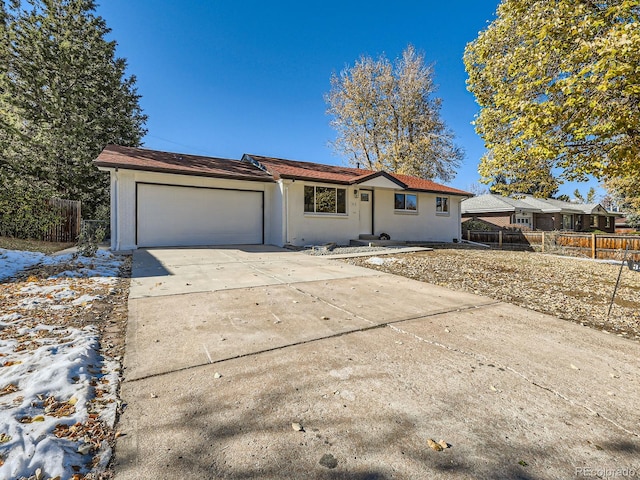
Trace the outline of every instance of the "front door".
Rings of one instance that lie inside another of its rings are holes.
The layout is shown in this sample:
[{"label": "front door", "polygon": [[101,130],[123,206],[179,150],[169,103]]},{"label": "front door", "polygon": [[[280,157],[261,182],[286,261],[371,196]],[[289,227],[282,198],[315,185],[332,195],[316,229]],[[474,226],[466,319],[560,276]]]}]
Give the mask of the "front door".
[{"label": "front door", "polygon": [[359,214],[360,234],[373,234],[373,190],[359,190]]}]

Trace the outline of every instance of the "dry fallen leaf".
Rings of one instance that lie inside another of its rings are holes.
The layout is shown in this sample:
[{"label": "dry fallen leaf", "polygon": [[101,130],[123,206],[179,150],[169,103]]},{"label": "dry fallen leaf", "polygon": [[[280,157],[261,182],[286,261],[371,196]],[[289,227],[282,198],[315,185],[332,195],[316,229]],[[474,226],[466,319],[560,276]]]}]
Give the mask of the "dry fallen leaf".
[{"label": "dry fallen leaf", "polygon": [[441,440],[437,443],[444,449],[446,449],[450,448],[450,445],[446,442],[443,440]]},{"label": "dry fallen leaf", "polygon": [[23,362],[19,360],[14,360],[16,361],[10,361],[4,362],[3,367],[9,367],[15,365],[20,364]]},{"label": "dry fallen leaf", "polygon": [[6,395],[12,393],[13,393],[19,390],[17,386],[15,384],[11,383],[0,389],[0,396]]},{"label": "dry fallen leaf", "polygon": [[434,450],[437,451],[442,451],[443,449],[443,448],[440,444],[436,442],[432,439],[428,439],[427,442],[428,446]]}]

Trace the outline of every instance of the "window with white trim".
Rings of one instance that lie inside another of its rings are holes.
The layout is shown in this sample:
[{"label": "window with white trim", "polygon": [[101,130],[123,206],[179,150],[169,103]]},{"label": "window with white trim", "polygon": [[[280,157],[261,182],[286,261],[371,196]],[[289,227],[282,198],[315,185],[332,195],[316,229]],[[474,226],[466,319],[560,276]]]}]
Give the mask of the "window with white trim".
[{"label": "window with white trim", "polygon": [[436,213],[439,214],[449,214],[449,198],[447,197],[436,197]]},{"label": "window with white trim", "polygon": [[530,214],[528,214],[523,212],[521,213],[517,213],[513,215],[516,224],[518,224],[525,225],[530,227],[531,225],[531,221]]},{"label": "window with white trim", "polygon": [[396,193],[394,196],[394,210],[399,211],[417,212],[417,195],[413,194]]},{"label": "window with white trim", "polygon": [[346,189],[342,188],[315,186],[304,186],[304,213],[346,214]]}]

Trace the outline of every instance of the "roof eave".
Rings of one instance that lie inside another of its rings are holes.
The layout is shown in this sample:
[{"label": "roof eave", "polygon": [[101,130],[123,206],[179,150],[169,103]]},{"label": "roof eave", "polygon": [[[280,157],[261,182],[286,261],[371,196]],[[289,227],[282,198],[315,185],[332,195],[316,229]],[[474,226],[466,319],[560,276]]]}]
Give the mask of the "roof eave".
[{"label": "roof eave", "polygon": [[408,187],[405,183],[393,176],[386,172],[382,171],[377,171],[379,172],[374,172],[370,174],[352,179],[349,183],[356,184],[360,184],[378,177],[383,177],[393,183],[404,189],[408,189]]},{"label": "roof eave", "polygon": [[462,213],[482,214],[501,213],[511,213],[515,212],[516,208],[496,208],[492,209],[480,208],[473,208],[471,209],[463,209]]},{"label": "roof eave", "polygon": [[255,181],[259,182],[274,183],[275,181],[272,177],[254,176],[248,176],[228,174],[211,173],[203,172],[179,171],[167,168],[154,167],[134,166],[127,164],[123,164],[111,162],[105,162],[96,160],[94,163],[101,171],[106,171],[118,169],[137,171],[142,171],[156,173],[165,173],[178,175],[204,177],[211,178],[219,178],[235,180]]},{"label": "roof eave", "polygon": [[297,180],[306,181],[310,181],[314,182],[335,184],[344,185],[349,185],[352,183],[347,180],[345,181],[333,179],[320,178],[316,177],[309,177],[296,175],[284,174],[280,174],[279,177],[283,179]]},{"label": "roof eave", "polygon": [[454,192],[432,189],[426,189],[410,188],[406,188],[407,191],[411,191],[429,193],[434,193],[444,195],[457,196],[469,198],[473,197],[473,194],[460,192]]}]

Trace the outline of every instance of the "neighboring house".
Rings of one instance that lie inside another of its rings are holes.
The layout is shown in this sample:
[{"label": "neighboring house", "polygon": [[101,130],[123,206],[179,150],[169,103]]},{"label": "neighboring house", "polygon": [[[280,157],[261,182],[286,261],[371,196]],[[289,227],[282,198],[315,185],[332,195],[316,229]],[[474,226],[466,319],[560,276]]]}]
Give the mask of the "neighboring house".
[{"label": "neighboring house", "polygon": [[461,239],[460,201],[472,194],[427,180],[404,175],[250,155],[244,155],[240,161],[109,145],[94,162],[100,170],[111,172],[111,245],[113,250],[128,250],[140,247],[217,245],[232,244],[315,245],[330,242],[346,244],[360,236],[387,233],[394,240],[453,242]]},{"label": "neighboring house", "polygon": [[461,205],[463,222],[473,219],[477,219],[494,226],[498,229],[507,228],[515,228],[550,231],[557,230],[565,230],[581,232],[597,230],[614,233],[615,229],[615,219],[619,214],[606,211],[600,204],[581,204],[566,202],[554,199],[544,199],[536,198],[530,195],[519,195],[515,197],[507,197],[494,194],[486,194],[464,200]]},{"label": "neighboring house", "polygon": [[615,232],[623,234],[628,233],[634,233],[638,230],[627,223],[627,218],[623,215],[616,219],[615,224]]}]

